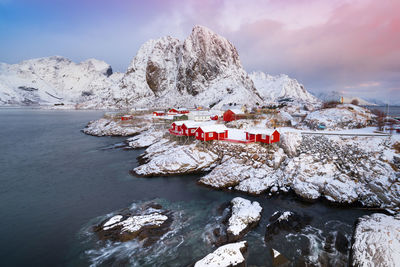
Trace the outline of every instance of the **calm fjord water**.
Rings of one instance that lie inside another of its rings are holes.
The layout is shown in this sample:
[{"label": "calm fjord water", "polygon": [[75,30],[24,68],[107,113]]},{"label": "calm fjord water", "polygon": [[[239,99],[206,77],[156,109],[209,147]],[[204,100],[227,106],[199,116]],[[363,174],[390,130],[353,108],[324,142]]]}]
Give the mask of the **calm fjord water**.
[{"label": "calm fjord water", "polygon": [[[92,263],[106,266],[118,258],[120,265],[154,266],[182,266],[202,257],[213,249],[204,240],[202,234],[210,221],[212,210],[225,201],[229,201],[240,194],[212,190],[195,184],[197,176],[186,176],[162,178],[137,178],[129,175],[128,171],[137,165],[136,157],[144,150],[133,150],[111,149],[114,144],[122,142],[125,138],[87,136],[80,131],[89,121],[100,117],[103,113],[96,111],[50,111],[26,109],[0,109],[0,213],[1,217],[0,238],[0,266],[86,266]],[[179,242],[166,242],[163,246],[171,246],[170,252],[157,255],[152,250],[140,251],[125,247],[111,247],[109,251],[93,248],[100,245],[94,241],[94,237],[85,237],[92,224],[97,222],[107,214],[130,206],[135,203],[157,199],[171,209],[179,209],[185,219],[180,222],[181,226],[180,232],[171,235],[171,241],[180,237]],[[270,260],[268,248],[273,246],[288,256],[295,255],[301,248],[301,236],[280,236],[266,245],[262,242],[268,219],[276,210],[288,210],[304,212],[313,218],[309,232],[302,232],[302,236],[315,235],[313,246],[317,252],[323,245],[324,236],[338,228],[349,237],[352,233],[352,227],[356,218],[366,213],[359,210],[334,208],[319,203],[313,204],[305,204],[289,196],[282,196],[268,199],[264,196],[252,197],[241,195],[247,198],[259,201],[263,208],[263,216],[259,226],[246,237],[249,242],[250,265],[267,265]],[[111,249],[115,255],[111,257],[101,255],[109,253]],[[117,251],[124,249],[132,252],[125,254]],[[139,258],[134,261],[122,257]]]}]

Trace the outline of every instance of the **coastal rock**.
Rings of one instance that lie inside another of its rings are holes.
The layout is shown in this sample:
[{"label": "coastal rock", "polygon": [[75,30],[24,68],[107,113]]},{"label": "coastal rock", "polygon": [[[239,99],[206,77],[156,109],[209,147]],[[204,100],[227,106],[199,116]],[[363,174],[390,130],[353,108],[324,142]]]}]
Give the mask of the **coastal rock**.
[{"label": "coastal rock", "polygon": [[213,235],[211,242],[217,246],[219,246],[228,243],[235,242],[241,239],[252,229],[257,226],[261,218],[261,213],[262,209],[259,203],[255,201],[253,203],[249,200],[239,197],[235,197],[237,198],[232,199],[228,206],[224,210],[217,226],[213,231],[212,235]]},{"label": "coastal rock", "polygon": [[274,169],[262,164],[260,168],[255,168],[247,163],[243,163],[242,160],[235,158],[230,158],[216,167],[208,174],[199,179],[198,183],[216,188],[224,188],[235,187],[236,190],[249,192],[255,194],[259,194],[272,186],[275,180],[269,177],[273,177]]},{"label": "coastal rock", "polygon": [[147,149],[143,159],[148,159],[148,162],[134,169],[135,173],[141,176],[155,176],[192,173],[206,171],[213,167],[215,163],[218,159],[218,155],[203,149],[195,144],[192,144],[180,146],[173,142],[169,143],[167,139],[163,139]]},{"label": "coastal rock", "polygon": [[169,230],[172,220],[168,215],[168,211],[161,210],[159,206],[155,206],[153,205],[142,211],[138,214],[132,214],[131,212],[127,212],[115,215],[112,217],[107,219],[93,229],[101,240],[108,240],[121,242],[125,242],[136,238],[143,241],[143,246],[149,246],[159,239],[164,234]]},{"label": "coastal rock", "polygon": [[246,266],[246,260],[244,254],[247,250],[248,245],[246,241],[242,241],[237,243],[231,243],[220,247],[213,252],[209,254],[205,257],[194,264],[195,267],[212,266],[229,267],[238,266]]},{"label": "coastal rock", "polygon": [[354,234],[354,241],[352,245],[351,262],[351,266],[397,266],[400,262],[400,215],[394,216],[395,217],[376,213],[377,214],[367,215],[362,217],[358,220]]},{"label": "coastal rock", "polygon": [[271,254],[273,258],[272,262],[272,266],[276,267],[281,266],[281,267],[286,266],[288,266],[290,263],[290,261],[278,251],[272,248],[271,249]]},{"label": "coastal rock", "polygon": [[127,141],[130,147],[134,148],[134,149],[147,147],[161,140],[164,135],[165,134],[163,130],[151,128],[150,129],[143,132],[133,137],[127,139]]},{"label": "coastal rock", "polygon": [[235,239],[237,240],[252,228],[256,226],[261,218],[261,213],[262,209],[259,203],[256,201],[250,202],[252,201],[239,197],[235,197],[237,198],[232,199],[231,203],[232,207],[231,206],[232,213],[230,218],[229,218],[227,231],[228,235],[233,237],[228,240]]},{"label": "coastal rock", "polygon": [[266,226],[265,241],[273,240],[273,236],[277,234],[281,231],[290,231],[299,232],[303,228],[311,222],[311,218],[305,215],[299,215],[298,213],[290,211],[280,212],[282,211],[277,211],[269,219],[270,223]]},{"label": "coastal rock", "polygon": [[115,119],[101,118],[101,119],[89,122],[87,126],[82,130],[86,134],[96,136],[131,136],[139,133],[149,128],[150,124],[145,122],[141,122],[137,123],[134,121],[130,121],[124,122],[117,118]]}]

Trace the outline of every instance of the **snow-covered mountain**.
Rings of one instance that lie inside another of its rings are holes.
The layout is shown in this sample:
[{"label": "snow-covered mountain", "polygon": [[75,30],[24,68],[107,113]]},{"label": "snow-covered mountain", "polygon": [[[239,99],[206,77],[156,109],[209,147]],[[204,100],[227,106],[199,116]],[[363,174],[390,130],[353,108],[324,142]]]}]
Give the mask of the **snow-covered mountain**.
[{"label": "snow-covered mountain", "polygon": [[[169,36],[146,42],[139,50],[120,83],[121,103],[134,104],[140,106],[154,105],[159,106],[190,106],[199,105],[217,107],[230,103],[254,105],[263,101],[246,72],[241,65],[237,50],[228,40],[206,28],[201,26],[195,26],[190,36],[182,42]],[[113,100],[118,102],[118,98]]]},{"label": "snow-covered mountain", "polygon": [[274,102],[285,99],[289,99],[297,102],[312,103],[317,103],[319,100],[305,89],[303,85],[299,83],[296,79],[293,79],[284,74],[279,75],[275,76],[270,75],[263,72],[254,72],[249,75],[255,86],[260,93],[263,98],[266,102]]},{"label": "snow-covered mountain", "polygon": [[90,59],[80,63],[75,63],[63,57],[52,57],[28,60],[14,65],[0,63],[0,104],[45,104],[66,103],[77,104],[77,108],[120,108],[143,107],[166,107],[170,106],[189,107],[199,105],[218,108],[225,104],[233,103],[252,106],[282,99],[289,98],[301,103],[314,103],[318,100],[307,92],[301,84],[285,75],[271,76],[260,72],[254,73],[249,76],[242,66],[236,48],[225,38],[202,26],[195,26],[190,34],[184,41],[168,36],[146,42],[138,51],[125,73],[112,73],[111,66],[102,61]]},{"label": "snow-covered mountain", "polygon": [[121,78],[120,74],[113,74],[112,69],[109,65],[102,61],[91,59],[85,61],[77,64],[63,57],[56,56],[52,57],[27,60],[20,63],[11,65],[0,62],[0,104],[9,104],[13,105],[30,104],[78,103],[86,101],[96,96],[99,92],[105,88],[110,88]]}]

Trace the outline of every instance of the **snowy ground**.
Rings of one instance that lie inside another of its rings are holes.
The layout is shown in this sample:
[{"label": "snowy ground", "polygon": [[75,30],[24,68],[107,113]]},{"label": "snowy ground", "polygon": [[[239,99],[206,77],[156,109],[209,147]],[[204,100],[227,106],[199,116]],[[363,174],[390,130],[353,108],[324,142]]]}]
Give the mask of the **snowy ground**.
[{"label": "snowy ground", "polygon": [[83,132],[90,135],[99,136],[129,136],[137,134],[142,132],[150,128],[152,124],[152,122],[149,116],[138,116],[131,120],[125,121],[121,121],[120,118],[103,118],[93,121],[89,122],[87,126],[83,130]]},{"label": "snowy ground", "polygon": [[[215,188],[221,188],[246,192],[254,194],[285,192],[292,190],[303,199],[314,201],[321,197],[333,202],[348,204],[358,201],[367,206],[375,206],[396,209],[400,204],[400,185],[398,169],[400,155],[392,148],[397,139],[386,136],[339,136],[303,135],[301,131],[285,128],[282,132],[282,139],[279,145],[264,146],[259,144],[238,144],[226,142],[214,142],[209,144],[193,141],[185,145],[180,145],[167,139],[162,139],[149,147],[143,157],[149,162],[134,169],[136,173],[146,176],[154,176],[170,174],[180,174],[212,170],[200,179],[199,183]],[[348,130],[347,133],[371,133],[373,128]]]},{"label": "snowy ground", "polygon": [[369,216],[364,216],[359,219],[354,235],[354,242],[352,246],[352,266],[399,266],[400,262],[400,215],[394,216],[394,217],[381,214],[373,214]]}]

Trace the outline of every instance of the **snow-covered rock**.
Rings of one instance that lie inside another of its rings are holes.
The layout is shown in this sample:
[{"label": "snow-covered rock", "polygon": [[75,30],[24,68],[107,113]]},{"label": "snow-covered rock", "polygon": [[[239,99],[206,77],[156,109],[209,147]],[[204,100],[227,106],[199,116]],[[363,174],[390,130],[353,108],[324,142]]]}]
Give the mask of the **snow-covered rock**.
[{"label": "snow-covered rock", "polygon": [[[149,246],[166,232],[168,231],[172,221],[168,211],[162,210],[160,205],[153,204],[133,213],[130,211],[125,211],[121,214],[117,214],[105,220],[94,228],[94,230],[100,239],[120,242],[124,242],[136,238],[140,240],[144,240],[144,246]],[[153,230],[157,228],[157,232]]]},{"label": "snow-covered rock", "polygon": [[338,129],[348,129],[366,127],[371,123],[373,115],[370,112],[370,111],[364,108],[349,104],[342,104],[344,105],[339,105],[335,108],[330,108],[318,110],[312,112],[308,114],[304,121],[305,124],[312,128],[316,128],[319,124],[324,124],[326,128],[331,130]]},{"label": "snow-covered rock", "polygon": [[400,215],[394,216],[395,217],[376,213],[377,214],[367,215],[359,218],[354,234],[354,242],[352,245],[352,257],[351,265],[356,266],[399,266],[400,262]]},{"label": "snow-covered rock", "polygon": [[293,79],[284,74],[274,76],[261,72],[254,72],[249,75],[258,91],[259,91],[264,100],[268,102],[274,102],[286,99],[302,103],[308,103],[315,104],[319,102],[319,100],[305,89],[303,85],[299,83],[296,79]]},{"label": "snow-covered rock", "polygon": [[159,129],[150,128],[150,129],[143,132],[133,137],[127,139],[127,141],[130,147],[135,148],[140,148],[147,147],[161,140],[165,133],[163,130]]},{"label": "snow-covered rock", "polygon": [[101,118],[101,119],[90,121],[86,127],[82,131],[86,134],[97,136],[129,136],[137,134],[146,130],[150,127],[149,123],[143,122],[137,123],[133,121],[122,121],[119,119],[105,118]]},{"label": "snow-covered rock", "polygon": [[214,267],[220,266],[221,267],[240,266],[244,265],[246,260],[243,254],[247,251],[247,242],[245,241],[235,243],[231,243],[220,247],[202,259],[196,262],[194,266],[199,267],[207,266]]},{"label": "snow-covered rock", "polygon": [[236,236],[240,236],[248,229],[258,223],[261,218],[261,213],[262,209],[259,203],[255,201],[253,203],[249,200],[239,197],[237,197],[231,200],[232,208],[232,214],[229,219],[228,224],[227,233]]},{"label": "snow-covered rock", "polygon": [[134,169],[135,173],[141,176],[155,176],[192,173],[209,170],[215,163],[218,159],[219,156],[210,151],[205,150],[195,144],[183,145],[184,146],[178,145],[174,142],[170,142],[166,139],[163,139],[147,149],[145,154],[142,158],[149,161],[147,163],[139,166]]}]

